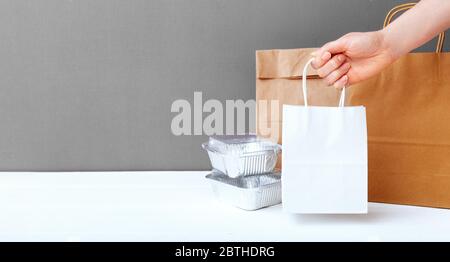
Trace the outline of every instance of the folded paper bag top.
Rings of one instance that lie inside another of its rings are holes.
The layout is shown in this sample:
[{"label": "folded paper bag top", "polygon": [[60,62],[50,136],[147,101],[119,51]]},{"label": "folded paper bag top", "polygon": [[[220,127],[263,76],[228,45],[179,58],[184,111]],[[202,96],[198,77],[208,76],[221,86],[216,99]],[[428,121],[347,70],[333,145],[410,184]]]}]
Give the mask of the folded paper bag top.
[{"label": "folded paper bag top", "polygon": [[306,64],[303,71],[302,83],[304,102],[304,106],[283,105],[283,155],[282,164],[283,168],[282,187],[283,210],[294,213],[367,213],[367,139],[366,116],[365,107],[359,106],[345,107],[345,89],[343,89],[338,107],[332,107],[312,106],[308,105],[307,96],[306,75],[308,67],[311,63],[311,58]]}]

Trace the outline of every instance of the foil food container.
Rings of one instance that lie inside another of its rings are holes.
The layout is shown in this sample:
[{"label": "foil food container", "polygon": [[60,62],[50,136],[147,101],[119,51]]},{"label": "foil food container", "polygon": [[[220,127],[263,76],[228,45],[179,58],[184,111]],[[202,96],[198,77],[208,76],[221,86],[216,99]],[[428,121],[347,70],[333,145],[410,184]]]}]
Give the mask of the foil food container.
[{"label": "foil food container", "polygon": [[269,173],[273,171],[277,161],[281,146],[268,140],[260,138],[255,135],[236,135],[232,136],[214,136],[210,137],[208,142],[202,144],[202,147],[207,151],[213,168],[233,178],[242,176],[265,173]]},{"label": "foil food container", "polygon": [[281,176],[279,172],[255,175],[236,177],[238,178],[232,178],[222,173],[215,171],[205,177],[210,181],[215,196],[221,201],[245,210],[255,210],[281,203]]}]

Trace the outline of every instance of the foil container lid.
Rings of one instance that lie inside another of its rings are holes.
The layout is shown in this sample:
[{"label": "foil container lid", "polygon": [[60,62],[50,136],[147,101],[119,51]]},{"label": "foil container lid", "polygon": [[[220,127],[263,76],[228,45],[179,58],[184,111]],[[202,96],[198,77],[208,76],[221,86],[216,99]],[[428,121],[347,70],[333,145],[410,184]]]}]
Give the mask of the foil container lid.
[{"label": "foil container lid", "polygon": [[271,185],[276,183],[280,183],[281,179],[281,173],[277,170],[271,173],[260,174],[244,176],[240,176],[235,178],[230,177],[218,171],[214,170],[206,176],[206,178],[236,187],[244,189],[263,188]]}]

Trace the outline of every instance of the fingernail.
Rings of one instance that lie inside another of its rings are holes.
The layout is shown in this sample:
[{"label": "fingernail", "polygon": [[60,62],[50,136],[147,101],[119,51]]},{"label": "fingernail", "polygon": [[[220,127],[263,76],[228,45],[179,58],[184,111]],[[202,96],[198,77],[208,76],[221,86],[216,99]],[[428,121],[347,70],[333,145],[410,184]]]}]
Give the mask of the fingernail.
[{"label": "fingernail", "polygon": [[344,60],[344,56],[340,55],[339,54],[337,58],[339,62],[342,62]]},{"label": "fingernail", "polygon": [[317,52],[316,54],[316,51],[313,52],[309,55],[313,56],[316,56]]},{"label": "fingernail", "polygon": [[347,83],[348,81],[348,76],[346,75],[345,74],[342,78],[343,84],[344,87]]},{"label": "fingernail", "polygon": [[348,81],[348,76],[346,75],[344,75],[341,79],[334,83],[334,87],[338,89],[341,89],[346,86],[346,85]]},{"label": "fingernail", "polygon": [[321,59],[323,60],[327,60],[331,58],[331,53],[330,52],[326,52],[322,55]]}]

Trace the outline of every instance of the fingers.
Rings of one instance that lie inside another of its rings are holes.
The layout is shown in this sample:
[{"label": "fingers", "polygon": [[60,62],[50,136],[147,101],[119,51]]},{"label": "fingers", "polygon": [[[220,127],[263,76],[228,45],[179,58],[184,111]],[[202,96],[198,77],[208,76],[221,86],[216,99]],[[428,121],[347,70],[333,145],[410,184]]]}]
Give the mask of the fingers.
[{"label": "fingers", "polygon": [[332,85],[344,75],[350,70],[350,64],[351,63],[347,62],[345,63],[337,69],[332,72],[325,78],[325,82],[329,85]]},{"label": "fingers", "polygon": [[320,68],[318,69],[317,70],[318,75],[322,78],[324,78],[328,76],[330,74],[337,69],[341,67],[346,60],[346,56],[342,54],[338,54],[333,57],[325,64]]},{"label": "fingers", "polygon": [[324,78],[325,82],[329,85],[332,85],[336,88],[341,89],[348,85],[349,81],[348,73],[351,67],[350,62],[347,61],[347,57],[343,54],[347,51],[349,45],[348,36],[350,35],[346,35],[337,40],[328,43],[312,54],[315,58],[313,61],[312,65],[317,71],[320,77]]},{"label": "fingers", "polygon": [[312,54],[315,58],[315,59],[312,64],[315,69],[321,68],[321,67],[329,61],[334,54],[342,53],[346,51],[347,47],[347,43],[346,38],[340,38],[340,39],[330,42],[326,44],[318,50],[316,51]]},{"label": "fingers", "polygon": [[349,76],[345,75],[340,78],[340,79],[335,82],[334,83],[334,87],[338,89],[341,89],[347,86],[348,84],[348,77]]},{"label": "fingers", "polygon": [[312,63],[313,68],[317,69],[321,67],[327,62],[329,61],[332,56],[330,52],[326,51],[319,50],[311,54],[316,57]]}]

